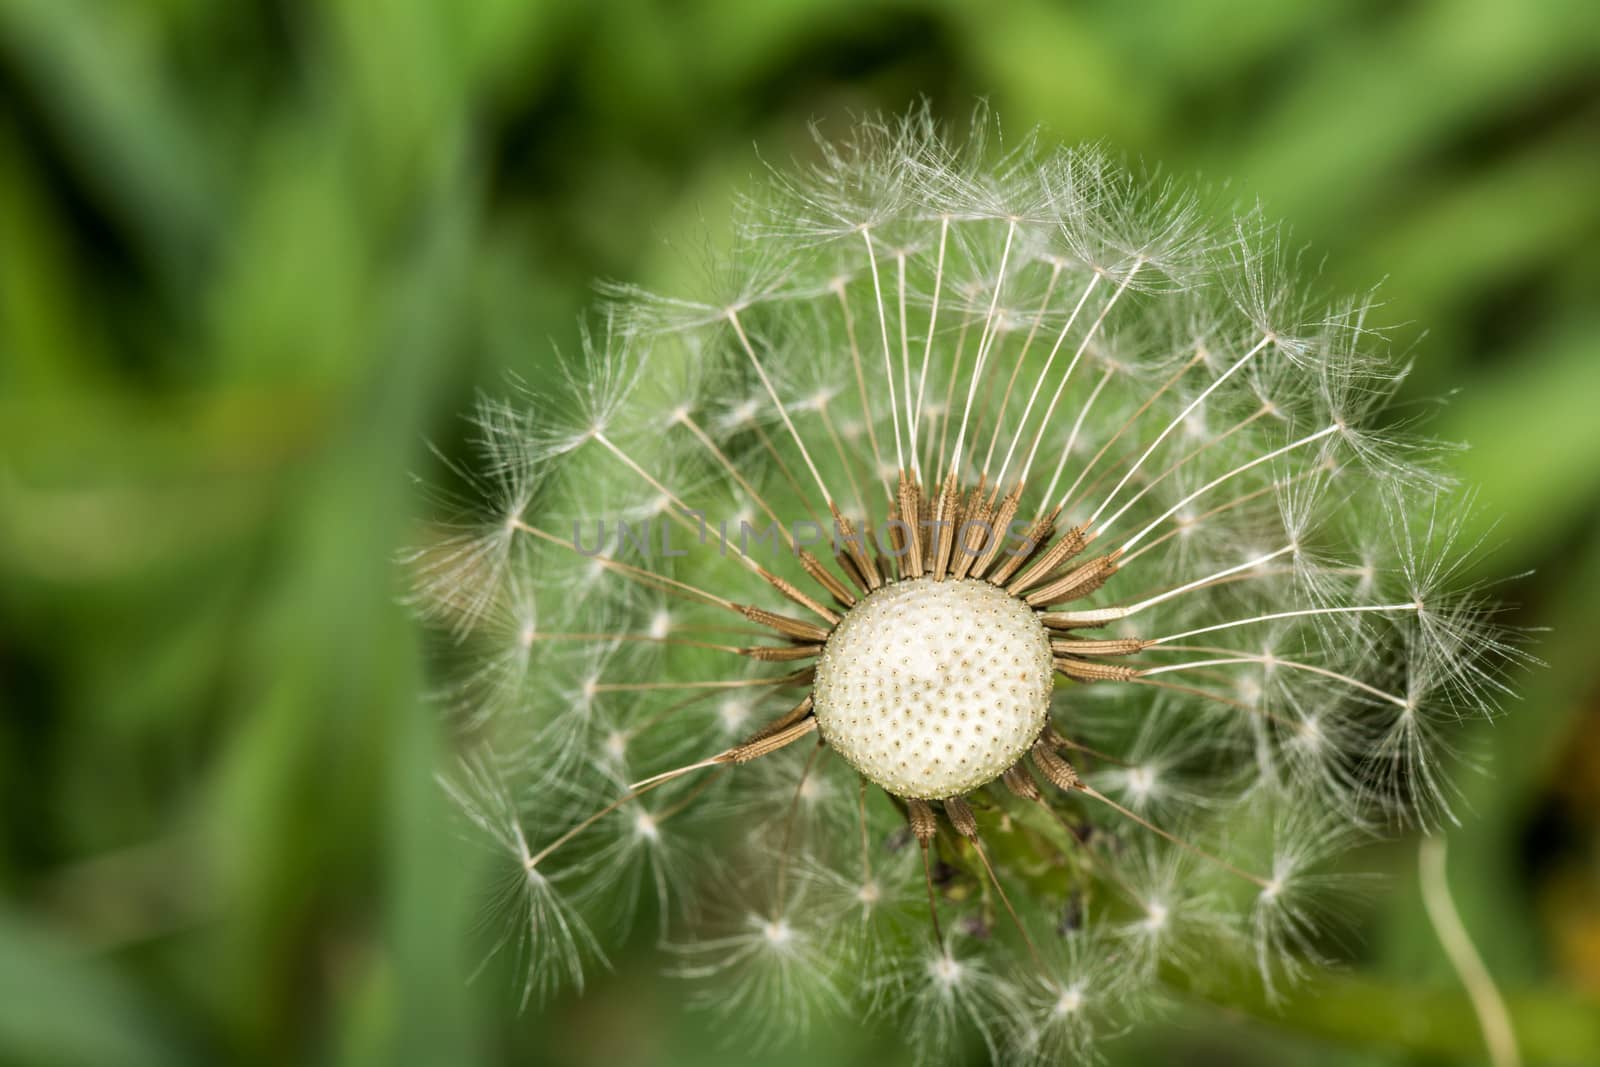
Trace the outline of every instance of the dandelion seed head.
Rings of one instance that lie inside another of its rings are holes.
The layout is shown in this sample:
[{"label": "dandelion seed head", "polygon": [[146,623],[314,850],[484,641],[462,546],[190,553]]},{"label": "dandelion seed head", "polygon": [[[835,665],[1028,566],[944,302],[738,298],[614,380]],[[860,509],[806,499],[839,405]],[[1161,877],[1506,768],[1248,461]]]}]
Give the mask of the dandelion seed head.
[{"label": "dandelion seed head", "polygon": [[440,457],[448,487],[408,564],[419,614],[440,631],[440,705],[478,752],[443,782],[497,863],[494,907],[516,922],[490,950],[524,953],[529,999],[577,984],[600,950],[584,919],[618,932],[639,912],[673,925],[661,938],[704,1004],[759,1047],[825,1018],[895,1015],[918,1062],[938,1062],[969,1033],[999,1062],[1086,1062],[1161,999],[1165,976],[1253,967],[1272,996],[1337,953],[1346,883],[1327,864],[1382,827],[1451,818],[1459,720],[1494,714],[1528,660],[1484,584],[1472,505],[1436,462],[1447,451],[1388,410],[1408,367],[1391,361],[1370,294],[1326,299],[1305,285],[1298,251],[1255,211],[1225,223],[1180,181],[1120,166],[1098,149],[1050,149],[1037,135],[1006,139],[986,113],[958,137],[922,109],[819,133],[805,161],[773,163],[739,208],[730,249],[709,253],[681,294],[613,283],[577,350],[559,354],[553,373],[475,409],[469,463]]}]

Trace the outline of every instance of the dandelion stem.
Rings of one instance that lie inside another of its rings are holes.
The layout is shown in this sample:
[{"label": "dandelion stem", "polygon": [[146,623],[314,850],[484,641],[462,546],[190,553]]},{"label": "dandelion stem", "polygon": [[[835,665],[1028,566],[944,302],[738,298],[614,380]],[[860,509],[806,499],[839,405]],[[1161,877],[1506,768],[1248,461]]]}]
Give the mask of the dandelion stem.
[{"label": "dandelion stem", "polygon": [[653,816],[655,822],[658,826],[687,809],[708,789],[734,768],[724,764],[712,774],[705,777],[686,793],[683,797]]},{"label": "dandelion stem", "polygon": [[1446,842],[1442,834],[1423,838],[1419,848],[1420,887],[1425,910],[1445,952],[1468,994],[1479,1023],[1493,1067],[1520,1067],[1521,1059],[1510,1015],[1501,994],[1462,922],[1449,889],[1446,866]]},{"label": "dandelion stem", "polygon": [[726,750],[715,756],[652,776],[632,784],[630,788],[636,795],[697,770],[726,764],[726,752],[732,750]]}]

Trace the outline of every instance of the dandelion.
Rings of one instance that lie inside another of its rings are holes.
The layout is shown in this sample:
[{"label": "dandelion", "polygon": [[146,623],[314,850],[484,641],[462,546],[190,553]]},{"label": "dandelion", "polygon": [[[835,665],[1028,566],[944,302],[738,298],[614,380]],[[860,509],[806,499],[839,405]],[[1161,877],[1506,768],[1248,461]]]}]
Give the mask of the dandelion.
[{"label": "dandelion", "polygon": [[1176,973],[1192,987],[1232,958],[1275,990],[1326,958],[1341,884],[1325,863],[1364,835],[1448,815],[1450,730],[1463,715],[1490,715],[1520,657],[1481,588],[1461,588],[1460,498],[1434,464],[1439,448],[1383,412],[1405,370],[1388,361],[1365,302],[1313,302],[1280,238],[1252,214],[1218,229],[1178,186],[1125,172],[1096,151],[989,146],[987,120],[958,148],[923,114],[866,123],[749,198],[738,242],[697,293],[664,295],[613,285],[602,322],[549,378],[480,410],[481,465],[453,471],[477,504],[453,514],[411,557],[419,604],[465,667],[451,703],[475,754],[451,792],[512,866],[532,996],[575,981],[600,948],[589,933],[645,901],[677,919],[670,939],[682,974],[713,983],[706,999],[770,1036],[823,1014],[898,1017],[922,1060],[938,1060],[964,1033],[996,1056],[1056,1062],[1136,1023]]}]

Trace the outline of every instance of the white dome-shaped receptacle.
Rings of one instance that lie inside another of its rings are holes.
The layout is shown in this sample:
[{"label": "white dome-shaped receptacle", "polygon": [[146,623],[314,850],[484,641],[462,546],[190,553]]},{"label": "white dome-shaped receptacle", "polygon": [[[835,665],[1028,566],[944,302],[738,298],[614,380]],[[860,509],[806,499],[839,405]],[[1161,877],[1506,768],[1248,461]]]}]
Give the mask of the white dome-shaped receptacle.
[{"label": "white dome-shaped receptacle", "polygon": [[964,794],[995,779],[1026,753],[1046,725],[1053,682],[1049,632],[1026,604],[987,581],[921,578],[892,583],[869,594],[847,613],[829,637],[815,673],[814,711],[823,739],[866,777],[892,794],[906,798],[939,799]]}]

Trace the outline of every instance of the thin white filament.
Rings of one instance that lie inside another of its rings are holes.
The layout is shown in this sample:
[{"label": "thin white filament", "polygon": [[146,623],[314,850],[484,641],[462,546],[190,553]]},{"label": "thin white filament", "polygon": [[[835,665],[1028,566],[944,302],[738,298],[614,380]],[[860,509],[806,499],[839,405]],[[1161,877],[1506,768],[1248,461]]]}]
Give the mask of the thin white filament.
[{"label": "thin white filament", "polygon": [[899,320],[901,357],[906,424],[912,474],[915,478],[919,473],[915,434],[914,407],[912,397],[907,316],[906,311],[906,257],[903,251],[896,254],[897,268],[897,305]]},{"label": "thin white filament", "polygon": [[950,459],[950,471],[959,473],[964,450],[965,436],[978,386],[985,368],[987,356],[994,334],[994,317],[1003,284],[1016,227],[1014,219],[1009,224],[996,283],[980,340],[959,430]]},{"label": "thin white filament", "polygon": [[1073,359],[1063,376],[1042,419],[1040,430],[1036,435],[1020,477],[1026,481],[1044,435],[1043,429],[1050,424],[1069,378],[1076,366],[1108,316],[1128,287],[1142,265],[1143,261],[1137,259],[1099,313],[1077,348]]},{"label": "thin white filament", "polygon": [[1418,610],[1418,605],[1414,603],[1399,604],[1346,606],[1295,610],[1279,612],[1238,619],[1168,635],[1149,640],[1147,644],[1154,646],[1215,632],[1248,625],[1291,618],[1369,613],[1392,613]]},{"label": "thin white filament", "polygon": [[920,433],[926,386],[936,324],[938,316],[947,239],[950,221],[946,215],[941,220],[940,238],[935,273],[933,294],[922,365],[919,377],[915,414],[911,428],[913,448],[916,452]]},{"label": "thin white filament", "polygon": [[833,498],[795,427],[784,404],[780,400],[770,379],[744,331],[738,317],[737,310],[729,308],[727,316],[776,410],[796,444],[823,497],[825,504],[832,506]]},{"label": "thin white filament", "polygon": [[898,405],[896,397],[890,345],[888,335],[886,314],[874,246],[869,228],[862,226],[861,231],[867,248],[875,295],[884,358],[886,383],[889,391],[889,404],[894,428],[897,469],[906,470],[902,441]]},{"label": "thin white filament", "polygon": [[1077,417],[1067,441],[1064,446],[1048,487],[1042,498],[1045,502],[1052,498],[1064,470],[1067,461],[1074,451],[1084,423],[1098,398],[1115,373],[1114,367],[1107,367],[1094,387]]},{"label": "thin white filament", "polygon": [[1297,545],[1289,544],[1279,549],[1195,580],[1131,605],[1107,607],[1076,612],[1060,613],[1060,617],[1076,624],[1092,624],[1115,621],[1129,617],[1157,605],[1234,575],[1253,569],[1296,550]]},{"label": "thin white filament", "polygon": [[[1018,420],[1016,431],[1005,455],[996,482],[1001,484],[1021,438],[1038,397],[1064,341],[1101,278],[1100,273],[1093,273],[1091,277],[1058,335],[1042,369],[1034,384],[1023,412]],[[1071,373],[1077,362],[1076,356],[1063,375],[1063,382]]]},{"label": "thin white filament", "polygon": [[1264,336],[1259,342],[1209,385],[1175,417],[1168,424],[1132,465],[1089,518],[1088,523],[1093,524],[1133,477],[1149,457],[1174,430],[1191,414],[1209,398],[1211,394],[1271,342],[1271,336]]},{"label": "thin white filament", "polygon": [[[1058,260],[1053,262],[1049,281],[1025,340],[1018,353],[1016,361],[998,412],[980,474],[986,477],[991,467],[999,436],[1004,428],[1004,416],[1009,404],[1015,379],[1020,373],[1025,360],[1048,310],[1062,271],[1062,264]],[[1037,381],[1034,390],[1035,396],[1039,387]],[[1022,430],[1019,423],[1018,434]],[[1044,370],[1048,371],[1048,362]]]},{"label": "thin white filament", "polygon": [[[1125,552],[1141,541],[1151,532],[1196,499],[1225,482],[1253,468],[1287,453],[1327,437],[1341,429],[1337,423],[1236,467],[1189,494],[1130,538],[1120,547],[1119,552]],[[1101,526],[1099,532],[1103,532],[1110,523]]]},{"label": "thin white filament", "polygon": [[1251,664],[1273,667],[1279,666],[1314,674],[1342,683],[1405,709],[1410,707],[1410,702],[1400,696],[1380,689],[1351,676],[1312,664],[1260,654],[1240,653],[1241,654],[1146,668],[1139,671],[1139,677],[1152,677],[1164,674],[1220,666]]}]

